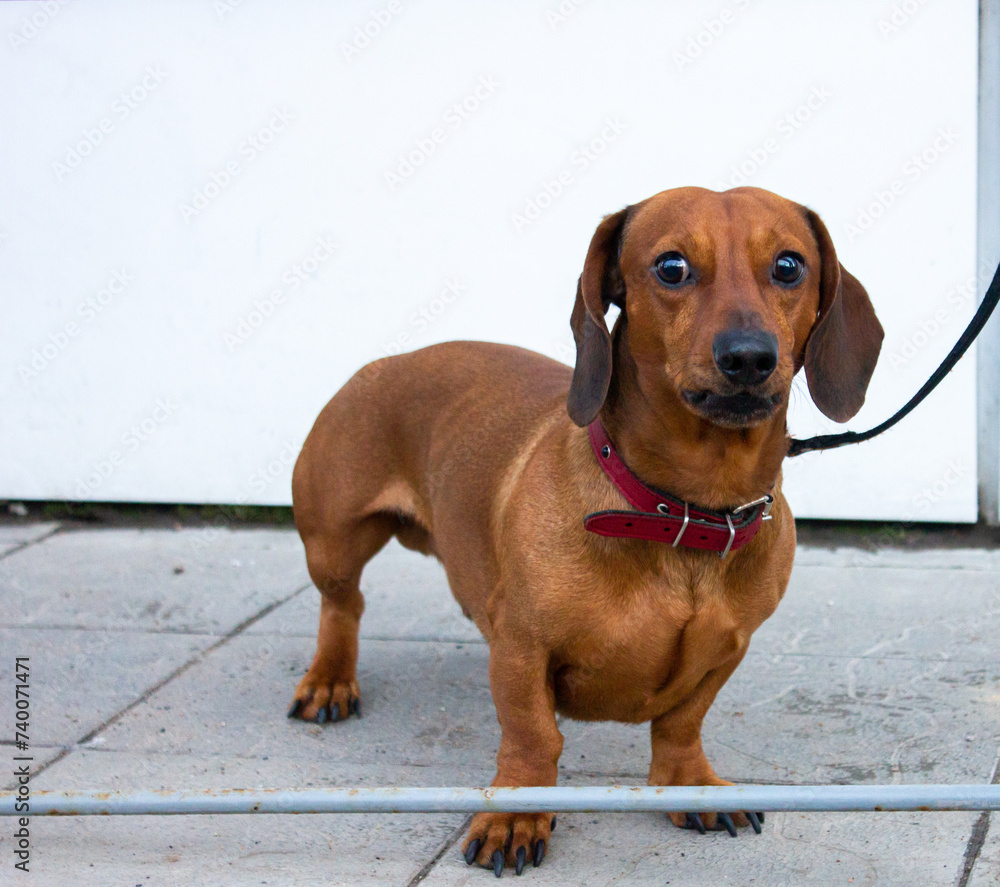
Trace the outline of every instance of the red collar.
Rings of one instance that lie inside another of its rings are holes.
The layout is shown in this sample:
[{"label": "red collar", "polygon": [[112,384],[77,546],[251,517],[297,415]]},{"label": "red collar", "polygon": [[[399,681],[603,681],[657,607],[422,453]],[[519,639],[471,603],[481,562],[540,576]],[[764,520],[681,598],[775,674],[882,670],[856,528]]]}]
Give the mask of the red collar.
[{"label": "red collar", "polygon": [[618,455],[602,423],[597,419],[588,426],[589,437],[598,463],[621,494],[637,511],[604,511],[592,513],[585,518],[584,525],[587,530],[603,536],[653,540],[691,548],[716,551],[724,558],[731,550],[739,549],[753,538],[764,521],[769,520],[773,497],[769,495],[726,512],[697,509],[689,503],[645,485],[632,473]]}]

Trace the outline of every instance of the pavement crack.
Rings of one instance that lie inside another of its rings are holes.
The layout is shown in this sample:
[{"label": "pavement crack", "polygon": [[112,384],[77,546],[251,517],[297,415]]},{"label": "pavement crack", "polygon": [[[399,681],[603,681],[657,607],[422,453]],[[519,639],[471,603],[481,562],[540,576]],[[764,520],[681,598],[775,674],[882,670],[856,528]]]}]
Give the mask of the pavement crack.
[{"label": "pavement crack", "polygon": [[443,857],[462,837],[470,826],[473,817],[471,813],[445,840],[434,855],[408,882],[406,887],[413,887],[423,881]]},{"label": "pavement crack", "polygon": [[[973,827],[964,855],[962,872],[955,887],[966,887],[970,882],[975,866],[986,840],[989,831],[991,813],[983,810]],[[995,785],[1000,783],[1000,752],[998,752],[988,784]]]},{"label": "pavement crack", "polygon": [[714,742],[738,754],[750,759],[778,769],[779,764],[774,761],[768,760],[752,754],[747,751],[743,748],[721,740],[715,737]]},{"label": "pavement crack", "polygon": [[58,533],[62,530],[62,524],[58,524],[48,532],[37,538],[26,541],[17,545],[0,555],[0,560],[4,560],[21,551],[47,540]]},{"label": "pavement crack", "polygon": [[973,828],[965,851],[961,876],[957,883],[957,887],[968,887],[974,868],[986,839],[989,830],[990,820],[990,815],[989,811],[982,811]]},{"label": "pavement crack", "polygon": [[238,624],[214,643],[197,653],[158,682],[144,691],[130,703],[109,717],[70,746],[65,748],[57,755],[37,768],[31,775],[33,779],[67,757],[75,748],[90,742],[102,732],[119,721],[128,713],[136,708],[169,683],[203,660],[210,654],[244,632],[251,626],[281,606],[287,603],[312,586],[310,582],[304,584],[287,595],[269,604]]}]

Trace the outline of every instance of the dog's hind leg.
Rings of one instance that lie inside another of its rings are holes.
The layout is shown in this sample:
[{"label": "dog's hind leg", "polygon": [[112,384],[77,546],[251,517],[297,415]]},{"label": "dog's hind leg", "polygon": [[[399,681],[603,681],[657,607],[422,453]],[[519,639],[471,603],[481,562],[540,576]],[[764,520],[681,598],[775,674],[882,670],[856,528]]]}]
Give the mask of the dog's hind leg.
[{"label": "dog's hind leg", "polygon": [[328,720],[336,721],[361,712],[361,697],[356,675],[360,619],[364,608],[364,598],[359,587],[361,572],[366,562],[380,550],[396,529],[398,522],[392,515],[375,514],[339,531],[308,537],[304,541],[310,575],[321,594],[321,601],[317,647],[311,666],[296,688],[289,716],[322,723]]}]

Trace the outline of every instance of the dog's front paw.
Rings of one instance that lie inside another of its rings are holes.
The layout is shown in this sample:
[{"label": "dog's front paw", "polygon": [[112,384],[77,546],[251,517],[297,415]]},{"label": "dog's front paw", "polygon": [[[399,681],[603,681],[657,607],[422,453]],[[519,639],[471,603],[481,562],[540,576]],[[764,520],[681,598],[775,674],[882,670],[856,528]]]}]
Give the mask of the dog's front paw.
[{"label": "dog's front paw", "polygon": [[[737,837],[739,828],[751,826],[756,834],[762,834],[763,812],[740,811],[731,813],[719,812],[700,813],[684,812],[668,813],[669,818],[677,828],[694,830],[702,834],[711,831],[726,830],[731,837]],[[699,755],[685,767],[676,766],[672,768],[657,769],[654,765],[647,784],[657,786],[732,786],[733,783],[717,776],[703,755]]]},{"label": "dog's front paw", "polygon": [[288,717],[320,723],[345,719],[351,714],[361,715],[361,704],[360,691],[356,680],[342,682],[317,679],[310,670],[303,678],[296,689],[293,702],[288,712]]},{"label": "dog's front paw", "polygon": [[505,864],[514,868],[517,875],[521,874],[528,860],[535,866],[539,866],[546,854],[552,830],[555,825],[555,815],[545,813],[539,814],[489,813],[476,815],[473,819],[463,849],[465,860],[470,865],[475,862],[494,871],[496,877],[501,877]]},{"label": "dog's front paw", "polygon": [[749,812],[717,813],[669,813],[670,818],[675,825],[680,828],[697,830],[701,835],[710,830],[720,830],[725,829],[733,838],[738,835],[737,829],[748,825],[752,826],[756,834],[761,834],[765,816],[763,812]]},{"label": "dog's front paw", "polygon": [[[763,812],[737,812],[729,813],[721,812],[701,813],[681,812],[668,814],[674,825],[680,828],[695,830],[702,834],[712,831],[726,830],[732,838],[738,835],[737,829],[750,825],[756,834],[761,834],[764,817]],[[705,780],[699,784],[729,786],[734,784],[714,776]]]}]

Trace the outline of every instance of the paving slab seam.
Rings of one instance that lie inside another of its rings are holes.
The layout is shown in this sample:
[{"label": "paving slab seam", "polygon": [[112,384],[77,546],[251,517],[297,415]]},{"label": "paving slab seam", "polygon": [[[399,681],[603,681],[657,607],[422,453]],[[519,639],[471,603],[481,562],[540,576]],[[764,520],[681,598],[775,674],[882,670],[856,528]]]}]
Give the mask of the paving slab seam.
[{"label": "paving slab seam", "polygon": [[40,537],[26,541],[17,545],[8,551],[0,555],[0,560],[3,560],[27,548],[40,543],[49,539],[63,530],[63,524],[57,524],[54,528]]},{"label": "paving slab seam", "polygon": [[[217,650],[239,635],[256,622],[296,597],[308,588],[314,587],[310,581],[284,597],[266,606],[237,625],[217,641],[197,653],[154,685],[146,690],[130,703],[109,717],[70,746],[65,748],[57,755],[37,768],[32,774],[32,778],[36,777],[64,759],[74,750],[90,742],[102,732],[114,724],[169,683],[203,660],[211,653]],[[5,790],[11,790],[16,787],[16,782],[5,786]]]},{"label": "paving slab seam", "polygon": [[[627,784],[634,782],[646,786],[647,772],[604,772],[584,770],[560,769],[558,778],[563,779],[567,777],[582,778],[601,780],[603,784],[610,784],[606,780],[621,780]],[[770,785],[795,787],[805,785],[839,785],[847,786],[860,784],[847,780],[841,780],[822,783],[805,783],[799,780],[778,777],[764,781],[742,778],[730,772],[722,776],[741,786],[763,786]]]},{"label": "paving slab seam", "polygon": [[752,657],[779,659],[786,658],[794,658],[838,660],[877,662],[889,661],[896,662],[920,662],[953,664],[970,663],[981,664],[985,662],[997,664],[995,660],[978,657],[963,658],[950,656],[944,657],[939,655],[919,656],[904,656],[887,654],[856,655],[825,653],[781,652],[755,651],[751,650],[745,655],[748,659]]},{"label": "paving slab seam", "polygon": [[[432,636],[417,636],[413,637],[382,635],[367,635],[362,632],[358,635],[360,640],[369,640],[379,642],[399,642],[442,643],[465,645],[489,646],[484,638],[459,638],[455,637],[445,638],[439,638]],[[314,636],[315,631],[305,636],[310,638]]]},{"label": "paving slab seam", "polygon": [[[200,759],[211,760],[258,762],[263,760],[278,761],[299,761],[298,757],[270,753],[266,755],[260,754],[243,754],[229,750],[220,751],[206,750],[198,750],[197,755]],[[47,748],[74,749],[81,749],[89,753],[127,754],[135,750],[128,747],[75,743],[70,746],[62,746],[52,745]],[[183,748],[175,751],[167,749],[143,749],[142,754],[149,758],[191,758],[195,753],[189,749]],[[436,762],[415,761],[403,759],[397,765],[404,768],[426,769],[438,766]],[[339,765],[360,767],[371,764],[370,759],[343,758],[337,761]],[[644,774],[630,774],[627,778],[644,779]]]},{"label": "paving slab seam", "polygon": [[[0,621],[0,630],[26,630],[67,631],[178,635],[199,637],[220,635],[217,631],[169,627],[155,628],[124,626],[95,626],[75,624],[8,623]],[[746,655],[748,659],[758,657],[777,659],[782,658],[822,659],[831,660],[915,662],[946,662],[950,664],[972,663],[983,664],[984,660],[980,657],[960,657],[881,655],[851,655],[847,654],[792,652],[775,652],[750,650]],[[453,644],[461,646],[489,646],[484,639],[437,638],[430,636],[407,637],[380,635],[367,635],[360,633],[359,640],[383,643],[408,643]],[[290,639],[315,638],[315,633],[289,634],[278,632],[260,632],[253,636]],[[985,660],[988,664],[994,660]]]},{"label": "paving slab seam", "polygon": [[0,623],[0,630],[27,630],[31,629],[49,631],[80,631],[106,633],[150,634],[159,634],[204,637],[219,636],[219,631],[167,627],[155,628],[139,626],[102,626],[71,624],[12,623],[11,623]]},{"label": "paving slab seam", "polygon": [[898,564],[848,563],[841,564],[811,563],[804,563],[796,565],[798,570],[813,569],[868,569],[889,570],[911,572],[947,572],[996,573],[998,568],[992,566],[988,567],[953,565],[937,565],[905,566]]},{"label": "paving slab seam", "polygon": [[990,815],[989,811],[983,811],[980,815],[973,827],[971,835],[964,854],[962,871],[956,887],[967,887],[984,844],[989,830],[990,820]]},{"label": "paving slab seam", "polygon": [[[606,772],[568,768],[560,768],[559,778],[582,778],[606,781],[616,780],[645,785],[648,774],[646,769],[629,772],[622,771]],[[258,761],[266,758],[272,761],[291,760],[299,760],[295,757],[271,753],[265,756],[257,754],[243,754],[229,750],[222,751],[200,750],[198,756],[207,759],[219,759],[249,761]],[[143,749],[143,755],[152,758],[191,757],[191,752],[187,750],[150,749]],[[116,754],[127,753],[134,750],[123,746],[103,745],[88,745],[84,750],[90,753],[105,753]],[[739,779],[730,773],[729,778],[735,778],[740,785],[800,785],[797,781],[777,778],[765,783]],[[417,769],[437,766],[434,762],[410,761],[402,761],[400,765]],[[69,746],[56,745],[44,746],[46,748],[70,750],[83,747],[82,741]],[[338,763],[361,765],[368,761],[347,758]],[[831,784],[853,784],[847,782]]]},{"label": "paving slab seam", "polygon": [[[217,636],[220,632],[203,629],[192,629],[181,627],[103,626],[63,623],[18,623],[0,622],[0,629],[9,630],[90,631],[116,633],[167,634],[201,636]],[[362,632],[358,638],[363,641],[431,643],[487,646],[485,639],[466,639],[454,637],[439,638],[431,636],[406,637],[382,635],[366,635]],[[305,633],[259,632],[253,636],[295,639],[304,638],[315,639],[316,631]]]},{"label": "paving slab seam", "polygon": [[[484,638],[475,638],[420,636],[409,636],[370,634],[359,632],[359,641],[367,641],[393,643],[431,643],[465,645],[488,646]],[[276,637],[290,639],[315,639],[316,635],[315,631],[295,633],[276,632],[255,632],[254,636],[267,637]],[[0,623],[0,628],[17,628],[17,625],[6,626]]]},{"label": "paving slab seam", "polygon": [[469,815],[445,840],[434,855],[407,883],[406,887],[414,887],[425,879],[444,856],[461,838],[470,826],[473,816]]},{"label": "paving slab seam", "polygon": [[[989,831],[991,816],[990,811],[982,811],[974,826],[964,854],[962,871],[956,887],[967,887],[970,880]],[[998,751],[988,783],[997,785],[1000,780],[1000,751]]]}]

